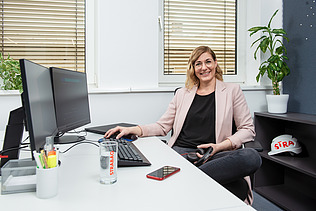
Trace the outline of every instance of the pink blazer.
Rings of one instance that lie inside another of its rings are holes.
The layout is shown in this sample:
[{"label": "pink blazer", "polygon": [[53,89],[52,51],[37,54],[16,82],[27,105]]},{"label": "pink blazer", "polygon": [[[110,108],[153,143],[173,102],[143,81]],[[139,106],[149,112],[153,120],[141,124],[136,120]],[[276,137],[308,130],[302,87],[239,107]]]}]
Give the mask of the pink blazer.
[{"label": "pink blazer", "polygon": [[[253,122],[248,106],[241,89],[238,84],[228,83],[216,80],[215,98],[216,106],[216,123],[215,127],[216,135],[216,142],[219,143],[226,139],[230,139],[234,149],[241,147],[242,143],[253,141],[255,134]],[[173,128],[174,132],[167,144],[172,147],[180,133],[189,109],[192,103],[197,90],[196,85],[190,90],[183,88],[179,89],[170,103],[167,110],[157,122],[152,124],[140,126],[142,130],[143,136],[165,136]],[[246,178],[249,185],[249,195],[250,201],[246,202],[250,204],[252,203],[252,194],[249,177]],[[233,119],[234,119],[237,129],[236,133],[232,135],[232,127]]]},{"label": "pink blazer", "polygon": [[[253,122],[247,103],[241,90],[239,85],[231,83],[227,83],[217,80],[216,83],[215,95],[216,109],[216,123],[215,127],[216,135],[216,142],[219,143],[228,138],[232,143],[234,148],[239,148],[241,144],[249,141],[253,141],[255,134]],[[152,124],[140,126],[144,136],[165,136],[173,127],[174,132],[168,143],[169,146],[173,146],[182,128],[188,111],[192,103],[197,90],[196,86],[190,90],[183,88],[179,89],[169,105],[167,110],[157,122]],[[233,117],[238,131],[232,135],[232,127]]]}]

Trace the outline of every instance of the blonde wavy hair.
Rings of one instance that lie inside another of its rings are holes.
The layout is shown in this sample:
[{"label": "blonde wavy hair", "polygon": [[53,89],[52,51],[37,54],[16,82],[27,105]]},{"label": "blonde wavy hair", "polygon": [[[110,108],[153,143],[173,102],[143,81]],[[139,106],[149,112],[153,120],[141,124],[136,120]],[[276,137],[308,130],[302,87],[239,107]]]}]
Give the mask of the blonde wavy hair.
[{"label": "blonde wavy hair", "polygon": [[[194,85],[199,86],[199,80],[195,73],[194,65],[197,60],[202,54],[206,52],[210,53],[210,54],[214,60],[215,61],[217,61],[215,53],[207,46],[199,46],[193,50],[189,59],[188,64],[186,78],[185,87],[188,89],[192,89]],[[217,64],[215,76],[216,79],[223,81],[223,76],[222,78],[223,73],[221,69],[218,64]]]}]

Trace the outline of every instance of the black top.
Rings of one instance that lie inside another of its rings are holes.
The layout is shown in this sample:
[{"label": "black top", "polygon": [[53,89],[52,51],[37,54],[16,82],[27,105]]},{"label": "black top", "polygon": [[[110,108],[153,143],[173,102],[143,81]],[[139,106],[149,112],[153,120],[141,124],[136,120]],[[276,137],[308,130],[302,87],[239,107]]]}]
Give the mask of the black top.
[{"label": "black top", "polygon": [[196,94],[193,101],[191,106],[187,114],[184,124],[178,137],[175,143],[175,146],[183,147],[194,148],[198,145],[206,143],[216,143],[215,138],[216,140],[215,133],[215,92],[212,92],[211,94],[203,96]]}]

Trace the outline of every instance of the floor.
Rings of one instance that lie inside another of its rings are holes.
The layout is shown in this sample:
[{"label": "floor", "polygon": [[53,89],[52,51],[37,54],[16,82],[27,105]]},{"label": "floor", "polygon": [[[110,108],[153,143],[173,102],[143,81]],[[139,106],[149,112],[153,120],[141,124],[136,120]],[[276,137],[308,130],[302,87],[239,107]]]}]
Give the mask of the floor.
[{"label": "floor", "polygon": [[252,206],[255,209],[259,211],[285,211],[279,207],[263,197],[257,193],[255,192],[253,192],[254,196],[254,200]]}]

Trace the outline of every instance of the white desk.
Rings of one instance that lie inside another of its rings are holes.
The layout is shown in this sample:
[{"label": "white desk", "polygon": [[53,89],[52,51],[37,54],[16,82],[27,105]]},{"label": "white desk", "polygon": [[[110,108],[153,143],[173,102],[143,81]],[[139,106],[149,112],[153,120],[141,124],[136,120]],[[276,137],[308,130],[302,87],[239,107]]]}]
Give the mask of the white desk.
[{"label": "white desk", "polygon": [[[248,206],[216,182],[179,155],[169,147],[155,137],[138,139],[135,143],[152,164],[150,167],[127,167],[118,169],[118,182],[112,185],[103,185],[99,183],[99,162],[98,147],[88,144],[82,144],[73,148],[65,154],[60,156],[62,163],[60,168],[59,183],[59,192],[56,197],[49,199],[38,199],[35,192],[6,195],[2,195],[0,198],[1,209],[20,210],[121,210],[182,210],[194,211],[203,210],[254,210]],[[162,181],[159,181],[146,178],[146,174],[165,165],[177,166],[181,168],[180,172]],[[93,134],[89,134],[88,139],[98,140],[101,136]],[[62,151],[70,145],[62,145],[60,150]]]}]

